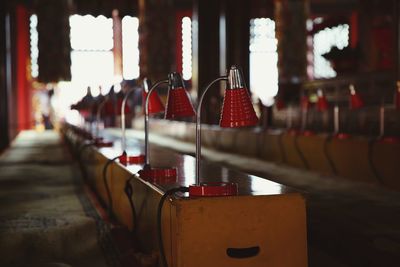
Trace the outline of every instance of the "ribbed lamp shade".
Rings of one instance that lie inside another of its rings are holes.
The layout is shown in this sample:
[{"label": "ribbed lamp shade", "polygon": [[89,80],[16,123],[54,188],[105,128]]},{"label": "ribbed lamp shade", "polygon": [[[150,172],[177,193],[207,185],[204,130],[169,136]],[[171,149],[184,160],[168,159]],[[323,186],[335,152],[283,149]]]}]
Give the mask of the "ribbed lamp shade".
[{"label": "ribbed lamp shade", "polygon": [[228,87],[225,91],[224,101],[223,103],[220,121],[220,126],[228,128],[240,127],[253,126],[258,123],[258,119],[255,112],[247,89],[239,69],[234,66],[229,70],[228,81]]},{"label": "ribbed lamp shade", "polygon": [[364,103],[361,97],[355,90],[353,85],[350,85],[350,109],[358,109],[363,107],[364,105]]},{"label": "ribbed lamp shade", "polygon": [[322,91],[318,91],[317,106],[317,110],[321,112],[326,111],[329,109],[329,105],[327,100],[325,96]]},{"label": "ribbed lamp shade", "polygon": [[181,117],[191,117],[195,115],[195,111],[191,102],[188,94],[184,86],[183,81],[179,73],[174,72],[174,73],[169,74],[169,90],[167,100],[166,110],[165,115],[165,119],[173,119]]},{"label": "ribbed lamp shade", "polygon": [[[152,92],[149,98],[148,106],[148,110],[149,114],[155,114],[164,112],[165,109],[163,104],[157,92],[155,91],[153,92]],[[148,93],[144,90],[142,92],[142,102],[143,110],[144,112],[145,105],[145,101]]]}]

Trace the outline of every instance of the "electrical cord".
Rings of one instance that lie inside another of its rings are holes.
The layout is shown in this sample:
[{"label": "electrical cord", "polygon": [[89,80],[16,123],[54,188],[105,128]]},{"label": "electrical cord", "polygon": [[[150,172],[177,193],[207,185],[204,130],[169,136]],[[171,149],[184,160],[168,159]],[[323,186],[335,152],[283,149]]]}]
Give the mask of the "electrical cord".
[{"label": "electrical cord", "polygon": [[328,143],[332,140],[333,136],[331,135],[329,135],[324,142],[323,146],[323,150],[324,154],[327,159],[332,171],[334,175],[337,175],[338,173],[335,165],[332,159],[329,154],[328,147]]},{"label": "electrical cord", "polygon": [[162,233],[162,211],[163,205],[165,201],[169,196],[174,194],[178,192],[180,192],[184,193],[189,191],[189,187],[177,187],[179,188],[174,188],[167,190],[163,196],[161,198],[159,202],[157,213],[157,226],[158,232],[157,230],[158,238],[158,242],[160,255],[161,265],[163,267],[168,267],[163,244]]},{"label": "electrical cord", "polygon": [[310,168],[306,158],[304,155],[304,153],[302,152],[298,143],[298,139],[300,135],[296,135],[294,138],[294,144],[295,148],[299,155],[306,169],[309,170]]},{"label": "electrical cord", "polygon": [[102,175],[103,173],[103,180],[107,195],[108,200],[108,204],[109,204],[107,209],[109,217],[111,218],[113,214],[112,202],[112,198],[111,193],[107,180],[107,170],[110,165],[117,159],[121,156],[120,155],[108,160],[105,165],[104,164]]},{"label": "electrical cord", "polygon": [[131,181],[137,174],[132,174],[128,179],[126,182],[124,190],[126,195],[128,198],[132,213],[132,217],[133,227],[134,225],[133,231],[136,232],[137,228],[137,221],[136,210],[133,201],[132,196],[133,194],[133,190],[132,186]]},{"label": "electrical cord", "polygon": [[384,184],[383,180],[381,176],[376,168],[375,164],[374,164],[372,156],[373,154],[373,147],[377,139],[373,138],[368,142],[368,161],[371,169],[375,177],[379,182],[380,184]]},{"label": "electrical cord", "polygon": [[281,153],[282,158],[282,162],[285,163],[287,162],[287,159],[285,149],[283,143],[283,136],[285,133],[286,132],[281,132],[278,137],[278,143]]}]

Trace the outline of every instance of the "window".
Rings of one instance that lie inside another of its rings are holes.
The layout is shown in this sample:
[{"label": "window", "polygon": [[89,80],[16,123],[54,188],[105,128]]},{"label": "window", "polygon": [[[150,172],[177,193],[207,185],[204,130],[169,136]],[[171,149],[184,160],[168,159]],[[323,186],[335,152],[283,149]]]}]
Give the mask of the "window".
[{"label": "window", "polygon": [[337,47],[339,49],[343,49],[349,45],[349,24],[343,24],[330,28],[326,28],[322,30],[315,34],[313,40],[314,62],[314,78],[331,78],[336,77],[337,73],[335,71],[331,66],[329,61],[325,59],[322,55],[329,52],[333,47]]},{"label": "window", "polygon": [[[114,44],[113,35],[113,19],[102,16],[94,17],[90,15],[81,16],[79,15],[72,15],[69,20],[70,24],[71,56],[71,82],[60,82],[57,86],[56,96],[58,100],[58,113],[68,117],[74,117],[76,120],[76,112],[69,110],[70,105],[81,99],[86,93],[86,88],[90,85],[93,96],[97,96],[100,92],[100,86],[102,90],[101,94],[106,94],[114,83],[116,86],[116,90],[120,89],[119,83],[121,78],[114,75],[114,61],[113,48]],[[127,79],[139,78],[138,21],[136,17],[125,16],[122,21],[123,77]]]},{"label": "window", "polygon": [[130,79],[135,79],[139,77],[139,49],[138,44],[139,36],[138,32],[139,22],[138,18],[129,16],[125,16],[122,20],[122,40],[123,62],[123,78],[127,80]]},{"label": "window", "polygon": [[190,80],[192,77],[192,34],[191,30],[192,26],[192,23],[190,18],[186,16],[182,18],[182,75],[184,80]]},{"label": "window", "polygon": [[275,22],[268,18],[256,18],[250,20],[250,89],[253,94],[253,97],[260,99],[263,105],[267,106],[271,106],[278,91],[278,71],[277,64],[278,60],[277,47],[277,40],[275,36]]},{"label": "window", "polygon": [[38,60],[39,51],[38,48],[38,37],[37,24],[38,20],[37,19],[37,15],[31,15],[30,20],[30,49],[31,69],[31,74],[32,78],[37,78],[39,73]]},{"label": "window", "polygon": [[77,15],[70,16],[70,24],[71,30],[70,34],[72,51],[71,54],[71,82],[76,85],[75,90],[80,87],[79,94],[77,91],[77,100],[85,94],[87,86],[91,86],[93,95],[99,95],[99,86],[107,90],[113,84],[114,78],[114,65],[112,47],[113,49],[113,28],[112,19],[102,16],[94,17],[90,15],[83,16]]}]

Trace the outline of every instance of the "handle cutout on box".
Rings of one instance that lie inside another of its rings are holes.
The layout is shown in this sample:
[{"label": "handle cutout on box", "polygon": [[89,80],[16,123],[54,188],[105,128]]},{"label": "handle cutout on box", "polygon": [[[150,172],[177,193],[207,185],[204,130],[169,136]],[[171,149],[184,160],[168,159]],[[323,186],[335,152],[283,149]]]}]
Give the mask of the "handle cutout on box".
[{"label": "handle cutout on box", "polygon": [[259,254],[260,250],[260,247],[258,246],[253,246],[255,247],[241,248],[227,248],[226,252],[229,257],[234,258],[248,258],[253,257]]}]

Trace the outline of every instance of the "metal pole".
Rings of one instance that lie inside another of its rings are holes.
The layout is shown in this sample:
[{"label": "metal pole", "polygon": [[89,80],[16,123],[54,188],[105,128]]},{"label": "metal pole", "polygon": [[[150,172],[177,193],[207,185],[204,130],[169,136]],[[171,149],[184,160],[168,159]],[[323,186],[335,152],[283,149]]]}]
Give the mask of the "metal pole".
[{"label": "metal pole", "polygon": [[101,118],[101,112],[108,98],[109,97],[105,97],[103,101],[102,101],[98,107],[96,115],[96,137],[99,137],[99,125]]},{"label": "metal pole", "polygon": [[287,129],[291,129],[292,127],[292,107],[290,104],[287,109],[286,118],[286,127]]},{"label": "metal pole", "polygon": [[212,85],[219,81],[225,80],[226,81],[228,80],[228,76],[222,76],[218,78],[209,83],[203,92],[199,100],[197,108],[196,121],[196,174],[195,172],[196,185],[199,185],[200,170],[201,150],[201,109],[203,100],[205,95]]},{"label": "metal pole", "polygon": [[340,124],[339,117],[339,107],[337,103],[334,107],[334,134],[338,134],[339,132],[339,122]]},{"label": "metal pole", "polygon": [[137,88],[133,88],[129,90],[125,96],[122,102],[121,109],[121,132],[122,130],[121,146],[122,152],[125,152],[126,150],[126,131],[125,114],[125,110],[126,102],[128,98],[136,89]]},{"label": "metal pole", "polygon": [[380,111],[379,124],[379,137],[383,137],[385,133],[385,107],[383,102],[380,107]]},{"label": "metal pole", "polygon": [[148,93],[146,97],[145,104],[145,166],[149,166],[150,165],[149,158],[149,151],[148,138],[149,112],[148,108],[149,102],[149,98],[151,94],[159,85],[164,84],[162,83],[168,84],[169,80],[168,79],[166,80],[162,80],[155,83],[151,88]]}]

